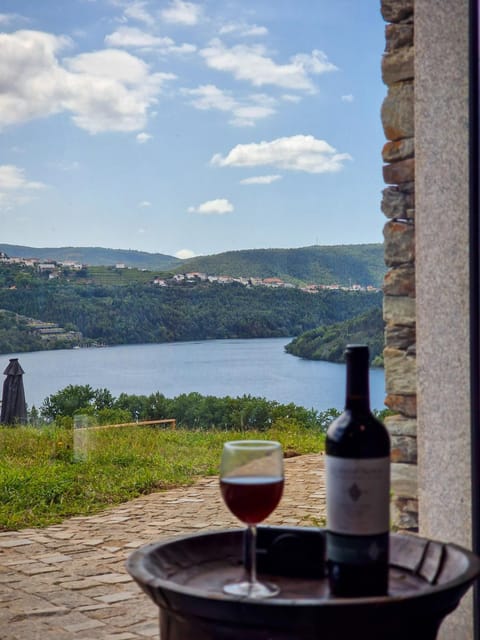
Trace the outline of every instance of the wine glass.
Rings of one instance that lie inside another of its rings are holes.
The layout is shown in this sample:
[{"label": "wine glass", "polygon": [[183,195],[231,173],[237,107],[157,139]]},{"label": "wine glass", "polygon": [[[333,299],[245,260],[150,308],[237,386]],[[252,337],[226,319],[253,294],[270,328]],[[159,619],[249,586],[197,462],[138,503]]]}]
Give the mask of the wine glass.
[{"label": "wine glass", "polygon": [[263,598],[275,596],[279,593],[278,587],[270,583],[262,583],[257,580],[256,569],[256,525],[270,515],[279,503],[283,492],[284,479],[283,468],[283,455],[280,443],[274,441],[258,440],[227,441],[224,445],[221,461],[220,476],[220,485],[222,496],[229,510],[240,520],[247,525],[246,536],[246,547],[248,551],[248,576],[246,580],[225,585],[222,590],[227,594],[252,598]]}]

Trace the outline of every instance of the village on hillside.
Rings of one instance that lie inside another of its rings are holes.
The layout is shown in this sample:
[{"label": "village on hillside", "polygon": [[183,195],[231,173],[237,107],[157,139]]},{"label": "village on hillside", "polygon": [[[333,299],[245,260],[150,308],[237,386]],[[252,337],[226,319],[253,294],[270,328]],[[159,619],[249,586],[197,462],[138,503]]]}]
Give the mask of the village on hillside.
[{"label": "village on hillside", "polygon": [[[296,285],[285,281],[277,277],[268,277],[264,278],[254,277],[235,277],[227,275],[212,275],[198,272],[177,273],[170,277],[154,276],[150,282],[153,286],[163,287],[176,286],[183,284],[207,283],[228,284],[237,283],[248,287],[261,286],[273,288],[298,289],[304,292],[314,294],[323,290],[362,291],[373,292],[381,290],[371,285],[365,286],[353,283],[345,284],[318,284]],[[21,265],[32,269],[37,273],[44,276],[50,280],[57,280],[63,277],[65,273],[71,272],[79,274],[83,272],[87,276],[89,265],[82,264],[74,261],[42,261],[35,258],[11,257],[0,251],[0,265]],[[109,268],[119,271],[136,269],[122,263],[118,263]],[[148,269],[139,269],[144,273]]]}]

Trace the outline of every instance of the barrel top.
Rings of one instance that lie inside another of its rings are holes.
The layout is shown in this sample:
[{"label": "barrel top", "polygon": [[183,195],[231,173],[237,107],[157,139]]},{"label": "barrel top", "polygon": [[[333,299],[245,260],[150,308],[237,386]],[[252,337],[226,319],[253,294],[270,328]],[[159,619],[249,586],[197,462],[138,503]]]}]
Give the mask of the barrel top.
[{"label": "barrel top", "polygon": [[[480,572],[480,560],[472,553],[455,545],[438,542],[410,535],[390,534],[390,567],[388,596],[365,598],[335,598],[330,595],[327,578],[281,575],[275,571],[261,577],[274,581],[280,588],[279,596],[260,602],[263,607],[293,606],[298,607],[355,607],[371,604],[386,606],[403,606],[409,601],[422,600],[424,606],[432,599],[438,601],[445,597],[452,598],[452,594],[458,594],[458,601]],[[173,540],[146,545],[135,551],[127,560],[127,569],[132,576],[157,604],[171,602],[179,598],[209,600],[213,603],[234,601],[238,599],[223,593],[222,586],[227,582],[241,578],[243,571],[242,554],[244,529],[230,529],[181,537]],[[280,535],[288,534],[299,539],[300,544],[307,531],[311,539],[312,528],[290,527],[267,527],[271,532]],[[319,540],[318,549],[322,549],[323,530],[316,529]],[[243,600],[243,604],[259,606],[259,602]]]}]

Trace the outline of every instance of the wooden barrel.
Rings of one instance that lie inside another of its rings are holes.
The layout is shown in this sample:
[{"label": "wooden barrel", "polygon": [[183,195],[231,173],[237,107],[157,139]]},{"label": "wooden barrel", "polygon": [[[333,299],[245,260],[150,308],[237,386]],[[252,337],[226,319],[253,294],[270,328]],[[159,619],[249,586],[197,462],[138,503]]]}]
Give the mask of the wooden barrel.
[{"label": "wooden barrel", "polygon": [[[376,640],[433,640],[444,617],[456,608],[462,596],[480,573],[480,560],[470,552],[455,545],[441,543],[413,536],[391,534],[389,595],[385,597],[359,598],[335,598],[330,595],[326,577],[304,577],[292,575],[291,566],[287,576],[271,567],[263,577],[274,581],[281,589],[279,596],[265,600],[236,599],[221,592],[223,583],[241,578],[244,570],[242,561],[243,529],[236,529],[183,537],[142,547],[127,559],[127,569],[142,589],[160,608],[160,640],[350,640],[354,638]],[[299,542],[298,549],[307,549],[312,558],[303,565],[320,565],[324,558],[315,558],[312,549],[312,529],[269,527],[269,538],[288,535]],[[323,531],[317,529],[319,556],[323,547]],[[302,537],[308,533],[306,544],[302,546]]]}]

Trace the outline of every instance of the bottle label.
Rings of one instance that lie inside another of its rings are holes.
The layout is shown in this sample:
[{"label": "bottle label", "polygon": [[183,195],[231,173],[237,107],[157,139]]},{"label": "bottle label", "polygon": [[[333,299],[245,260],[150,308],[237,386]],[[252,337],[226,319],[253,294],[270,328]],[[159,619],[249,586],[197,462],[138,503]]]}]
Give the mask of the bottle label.
[{"label": "bottle label", "polygon": [[351,536],[337,535],[327,531],[327,557],[330,562],[347,564],[352,565],[362,565],[388,563],[388,554],[389,542],[388,533],[371,536]]},{"label": "bottle label", "polygon": [[334,533],[353,535],[374,535],[384,533],[389,530],[390,472],[390,457],[363,459],[353,459],[326,455],[326,486],[327,524],[328,530]]}]

